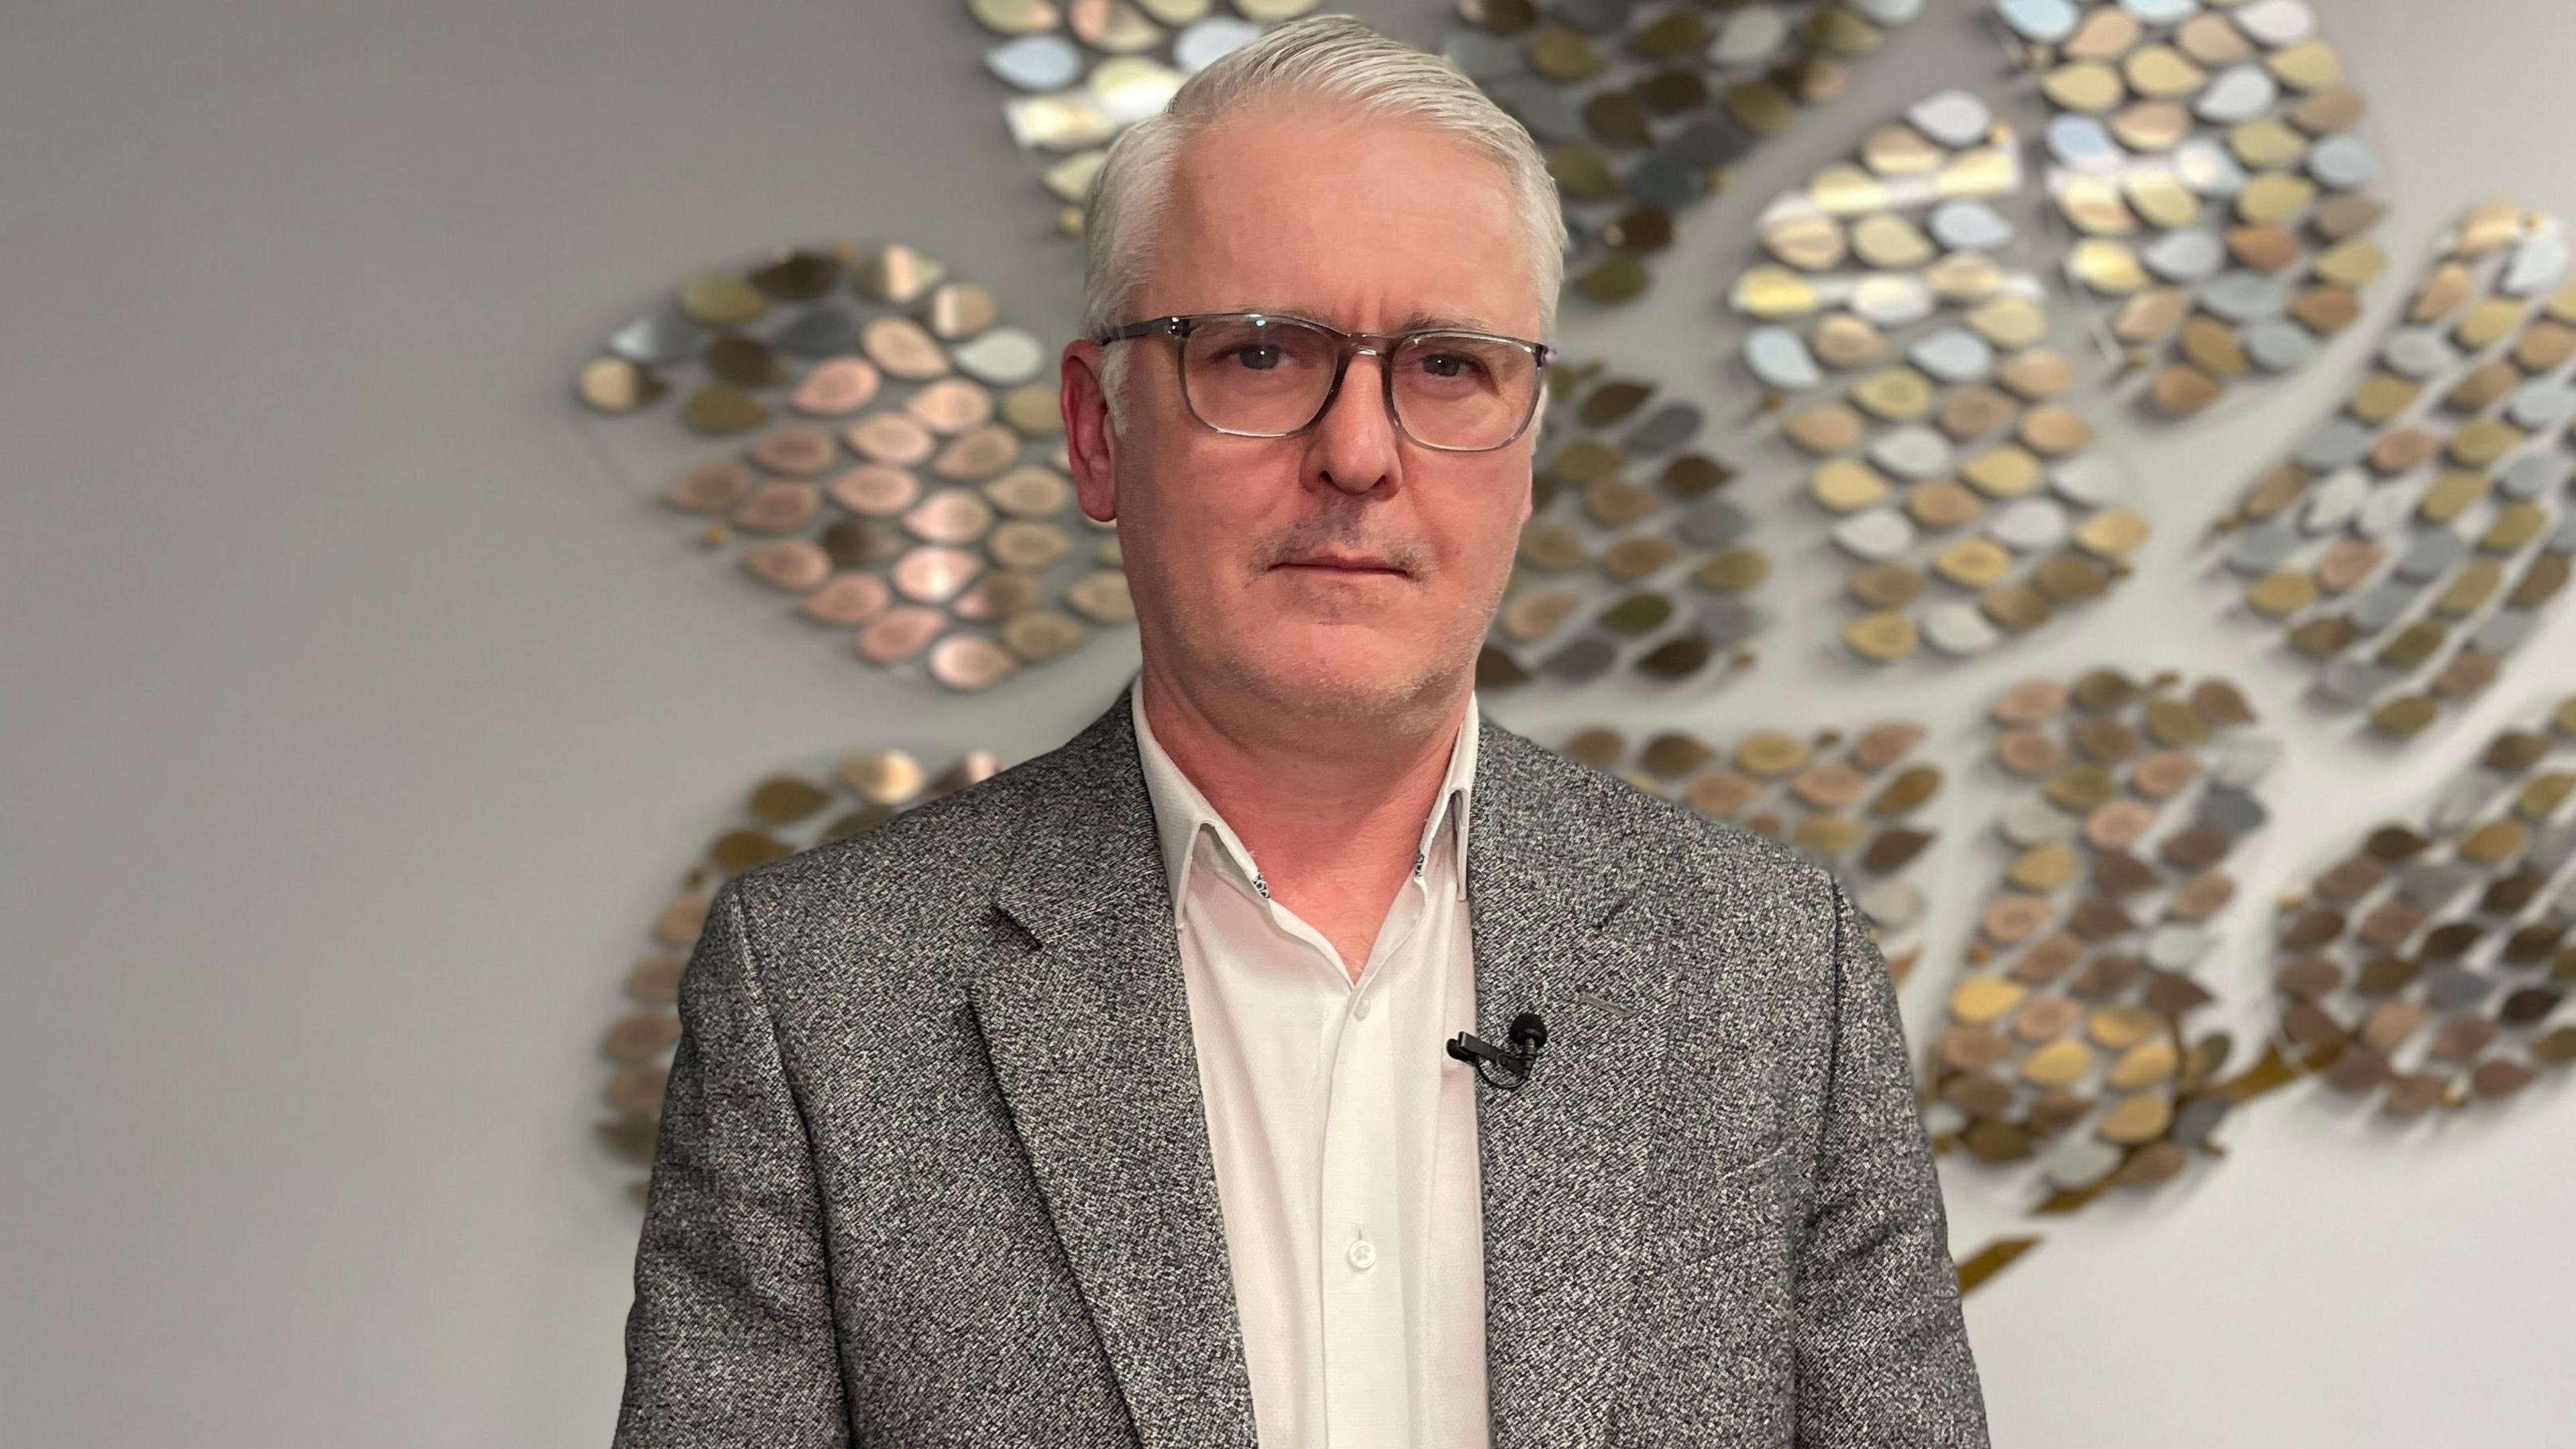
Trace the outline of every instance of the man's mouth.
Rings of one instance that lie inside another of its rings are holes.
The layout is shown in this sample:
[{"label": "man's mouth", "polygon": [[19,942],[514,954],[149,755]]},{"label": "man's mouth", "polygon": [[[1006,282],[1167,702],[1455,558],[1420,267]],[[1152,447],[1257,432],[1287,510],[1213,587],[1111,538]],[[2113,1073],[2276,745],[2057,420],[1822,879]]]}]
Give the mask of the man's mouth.
[{"label": "man's mouth", "polygon": [[1403,570],[1384,560],[1364,555],[1320,553],[1288,560],[1279,567],[1354,574],[1403,574]]}]

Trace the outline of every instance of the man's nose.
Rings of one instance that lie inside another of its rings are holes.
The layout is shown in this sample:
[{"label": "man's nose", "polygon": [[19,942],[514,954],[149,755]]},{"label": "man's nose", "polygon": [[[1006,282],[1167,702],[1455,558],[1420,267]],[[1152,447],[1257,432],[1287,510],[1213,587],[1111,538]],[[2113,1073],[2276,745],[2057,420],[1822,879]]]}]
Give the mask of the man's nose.
[{"label": "man's nose", "polygon": [[1347,493],[1363,494],[1399,478],[1400,452],[1395,424],[1386,404],[1385,359],[1373,350],[1361,350],[1351,358],[1333,401],[1310,435],[1307,464],[1310,475]]}]

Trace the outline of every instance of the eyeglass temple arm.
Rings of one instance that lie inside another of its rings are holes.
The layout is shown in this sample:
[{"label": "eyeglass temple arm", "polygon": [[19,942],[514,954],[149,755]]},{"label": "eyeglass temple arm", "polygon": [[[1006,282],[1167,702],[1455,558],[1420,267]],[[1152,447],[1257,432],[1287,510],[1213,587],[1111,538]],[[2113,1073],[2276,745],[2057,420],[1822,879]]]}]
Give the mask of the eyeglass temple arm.
[{"label": "eyeglass temple arm", "polygon": [[1180,326],[1186,319],[1178,317],[1162,317],[1131,323],[1092,340],[1103,346],[1119,340],[1128,340],[1148,335],[1160,331],[1167,331],[1179,335],[1182,330]]}]

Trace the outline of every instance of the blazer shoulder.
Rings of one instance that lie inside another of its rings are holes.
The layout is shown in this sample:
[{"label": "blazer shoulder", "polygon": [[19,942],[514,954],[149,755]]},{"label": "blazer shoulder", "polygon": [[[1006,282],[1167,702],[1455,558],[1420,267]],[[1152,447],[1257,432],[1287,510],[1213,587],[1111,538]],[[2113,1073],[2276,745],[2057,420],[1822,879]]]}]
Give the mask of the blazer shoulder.
[{"label": "blazer shoulder", "polygon": [[1552,871],[1601,876],[1623,889],[1626,903],[1615,910],[1631,938],[1660,942],[1679,961],[1678,991],[1694,1012],[1725,1002],[1780,1061],[1813,1059],[1808,1045],[1824,1038],[1835,1005],[1834,960],[1840,946],[1831,871],[1791,844],[1736,821],[1714,818],[1657,791],[1526,743],[1502,746],[1522,797],[1537,803],[1512,832],[1529,838],[1516,849],[1540,851]]},{"label": "blazer shoulder", "polygon": [[1546,818],[1535,827],[1558,837],[1608,842],[1635,869],[1641,889],[1688,893],[1701,901],[1746,894],[1820,896],[1827,869],[1788,843],[1734,821],[1716,818],[1612,772],[1585,765],[1497,725],[1488,736],[1490,759],[1479,759],[1479,793],[1488,763],[1515,786],[1514,795],[1541,802]]},{"label": "blazer shoulder", "polygon": [[825,921],[864,921],[873,933],[900,935],[910,929],[958,922],[962,905],[979,904],[989,892],[991,874],[1018,831],[1027,803],[1025,765],[998,773],[901,812],[864,831],[752,867],[733,877],[743,908],[759,928],[795,932]]}]

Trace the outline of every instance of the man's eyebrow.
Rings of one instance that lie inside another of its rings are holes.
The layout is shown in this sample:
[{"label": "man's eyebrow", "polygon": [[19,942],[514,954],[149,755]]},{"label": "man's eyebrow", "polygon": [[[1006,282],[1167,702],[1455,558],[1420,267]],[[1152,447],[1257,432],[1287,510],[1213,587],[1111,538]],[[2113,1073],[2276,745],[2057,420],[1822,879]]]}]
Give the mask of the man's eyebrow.
[{"label": "man's eyebrow", "polygon": [[1497,328],[1481,319],[1464,315],[1431,313],[1417,311],[1398,322],[1389,330],[1398,333],[1426,330],[1461,330],[1495,333]]},{"label": "man's eyebrow", "polygon": [[[1458,330],[1498,333],[1501,329],[1470,315],[1415,311],[1385,328],[1389,335],[1428,330]],[[1269,312],[1275,315],[1299,316],[1321,321],[1328,321],[1320,312],[1294,307],[1266,308],[1248,303],[1229,310],[1248,312]]]}]

